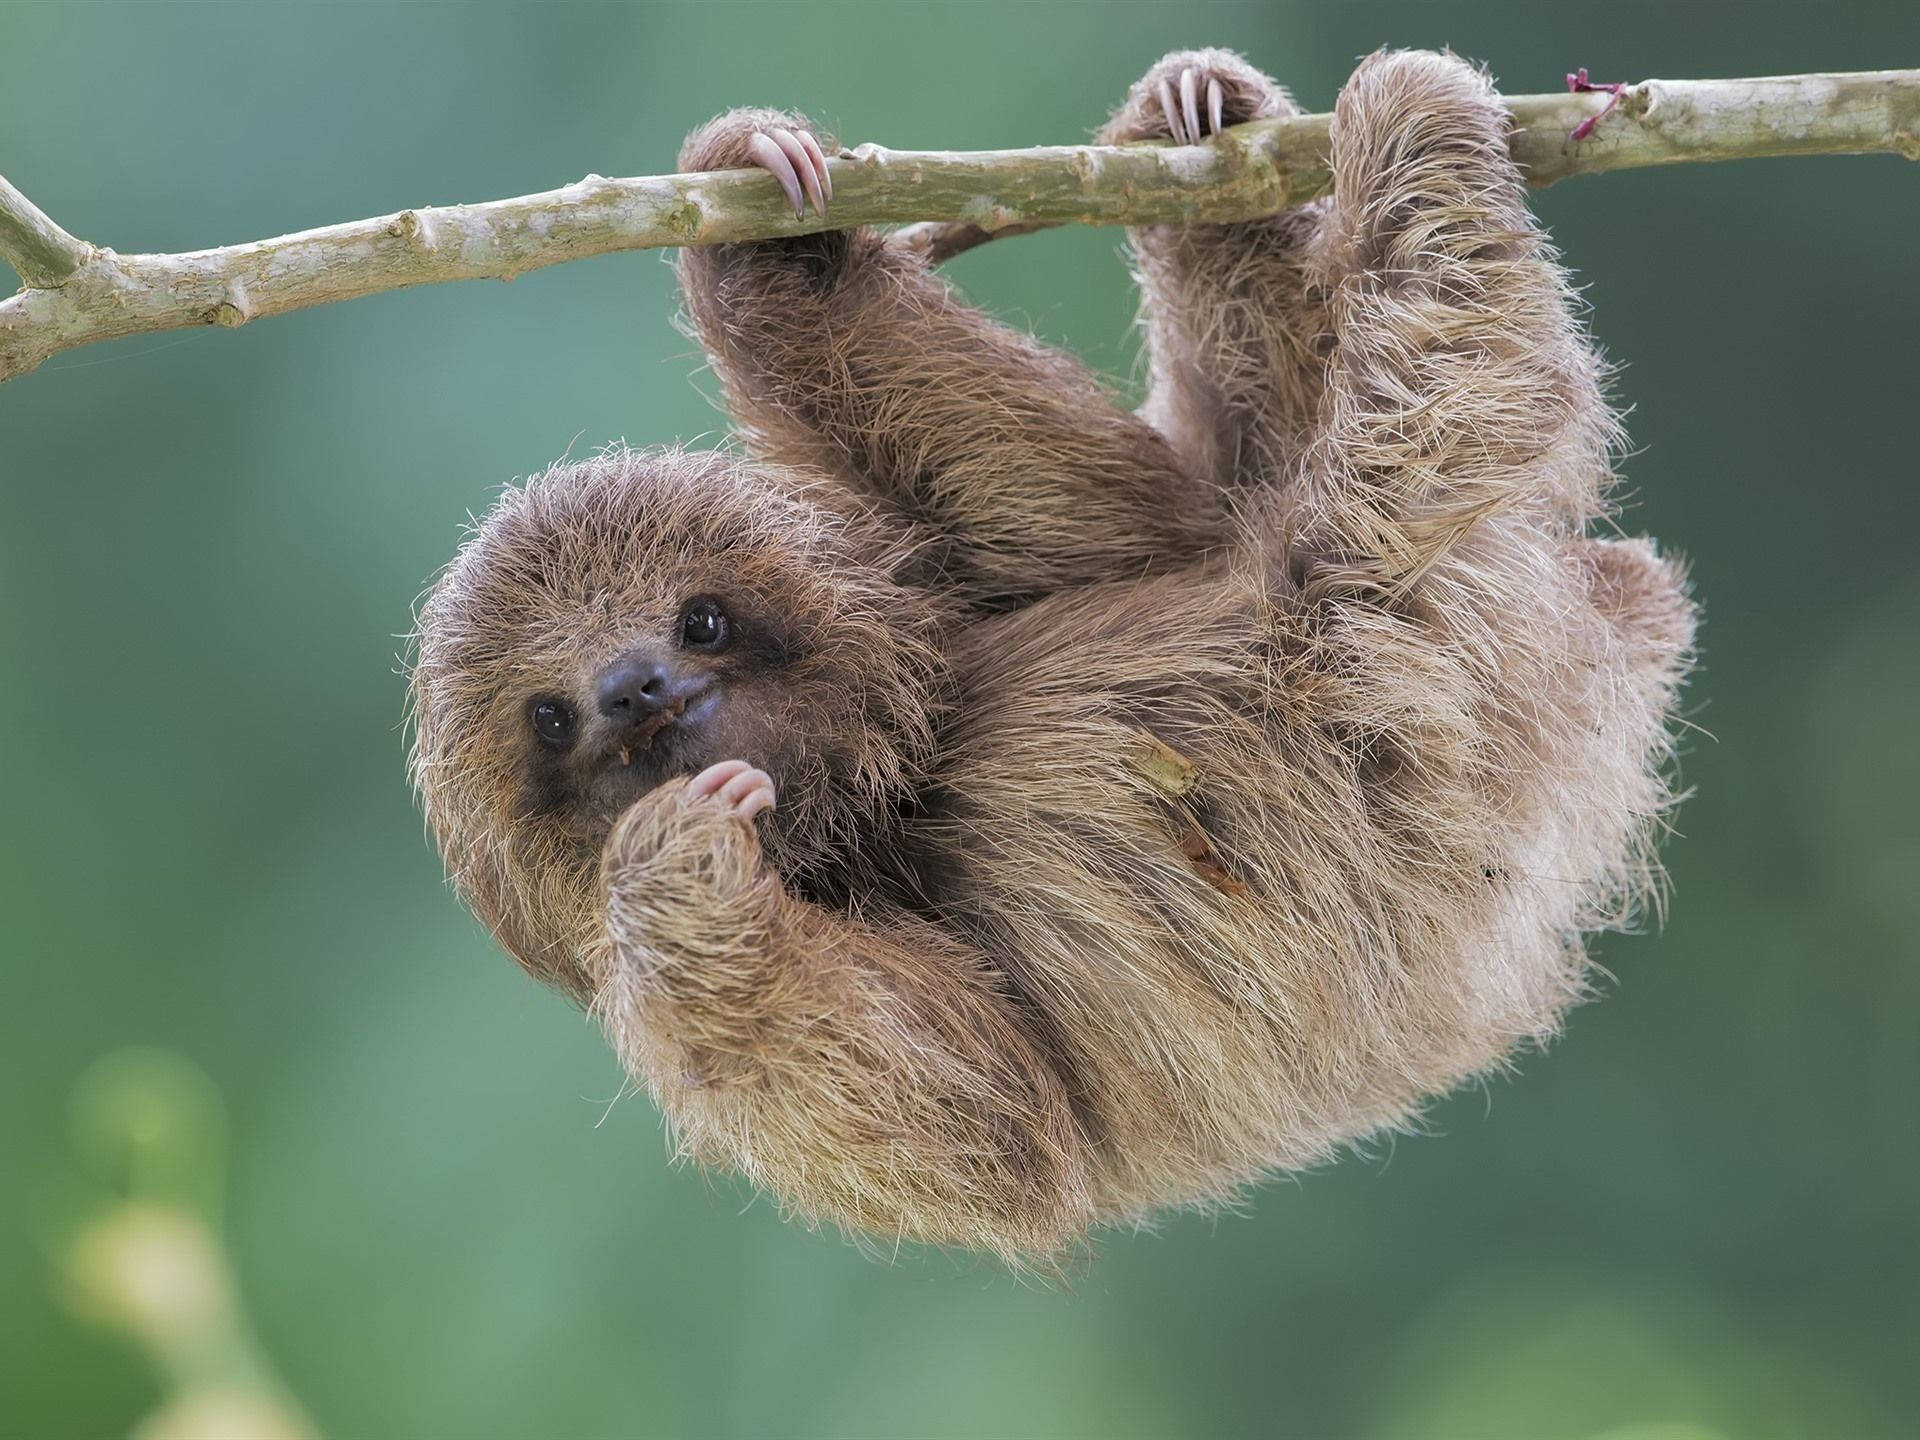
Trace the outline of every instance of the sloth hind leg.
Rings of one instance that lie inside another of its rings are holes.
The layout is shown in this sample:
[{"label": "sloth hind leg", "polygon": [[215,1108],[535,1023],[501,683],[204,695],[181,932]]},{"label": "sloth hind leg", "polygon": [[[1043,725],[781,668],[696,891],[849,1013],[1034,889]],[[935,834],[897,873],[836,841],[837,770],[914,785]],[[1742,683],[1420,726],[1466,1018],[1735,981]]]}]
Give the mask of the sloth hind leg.
[{"label": "sloth hind leg", "polygon": [[1482,520],[1504,514],[1556,535],[1575,533],[1601,511],[1616,428],[1601,391],[1603,369],[1577,321],[1568,280],[1526,206],[1522,179],[1508,151],[1508,117],[1485,76],[1456,57],[1428,52],[1379,52],[1361,63],[1338,99],[1333,130],[1334,201],[1322,261],[1334,341],[1319,427],[1289,528],[1320,550],[1334,550],[1389,585],[1415,584]]}]

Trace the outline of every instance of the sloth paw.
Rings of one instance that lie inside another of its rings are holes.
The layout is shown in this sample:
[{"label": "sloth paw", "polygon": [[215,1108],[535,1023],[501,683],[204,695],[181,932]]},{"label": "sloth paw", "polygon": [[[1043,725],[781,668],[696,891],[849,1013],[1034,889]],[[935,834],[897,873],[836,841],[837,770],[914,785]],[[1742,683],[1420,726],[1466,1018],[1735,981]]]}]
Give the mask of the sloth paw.
[{"label": "sloth paw", "polygon": [[748,141],[747,156],[751,164],[769,172],[781,186],[797,218],[803,218],[807,202],[823,219],[832,193],[832,184],[823,148],[808,129],[774,126],[754,133]]},{"label": "sloth paw", "polygon": [[1285,90],[1229,50],[1213,49],[1177,52],[1162,59],[1132,88],[1126,104],[1099,137],[1107,143],[1169,137],[1177,144],[1199,144],[1235,123],[1294,112],[1295,108]]},{"label": "sloth paw", "polygon": [[679,169],[693,173],[743,168],[760,168],[773,175],[798,217],[803,215],[808,200],[822,217],[833,193],[825,152],[833,142],[819,140],[810,121],[800,114],[762,107],[747,107],[727,112],[689,134],[679,153]]},{"label": "sloth paw", "polygon": [[718,762],[702,771],[689,782],[682,796],[682,805],[715,802],[736,818],[749,822],[761,811],[775,808],[776,793],[772,778],[743,759]]}]

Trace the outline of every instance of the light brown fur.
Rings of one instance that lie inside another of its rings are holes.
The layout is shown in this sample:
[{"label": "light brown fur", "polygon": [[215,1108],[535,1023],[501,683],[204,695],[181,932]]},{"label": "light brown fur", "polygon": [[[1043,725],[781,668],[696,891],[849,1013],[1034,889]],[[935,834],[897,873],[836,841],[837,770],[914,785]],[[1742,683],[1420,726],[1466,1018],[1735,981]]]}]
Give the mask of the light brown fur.
[{"label": "light brown fur", "polygon": [[[420,617],[415,778],[459,889],[519,960],[588,1003],[695,1159],[736,1169],[801,1216],[881,1238],[983,1247],[1016,1261],[1058,1256],[1098,1224],[1138,1221],[1164,1206],[1225,1201],[1271,1170],[1309,1165],[1551,1033],[1586,983],[1581,933],[1622,923],[1649,894],[1671,707],[1688,659],[1694,617],[1679,570],[1644,541],[1598,539],[1616,431],[1563,275],[1527,211],[1488,81],[1451,56],[1379,53],[1362,64],[1338,102],[1334,197],[1265,222],[1136,233],[1152,383],[1141,417],[1124,414],[1077,363],[964,307],[912,259],[865,232],[683,252],[683,289],[751,456],[617,453],[555,470],[502,499],[429,598]],[[600,778],[530,781],[527,696],[579,685],[634,635],[665,629],[688,592],[742,591],[765,650],[717,667],[725,702],[627,793]],[[1291,109],[1286,93],[1226,51],[1171,55],[1132,91],[1107,137],[1166,135],[1156,85],[1188,67],[1222,82],[1228,122]],[[694,768],[737,754],[772,774],[780,806],[754,824],[680,797]],[[754,131],[799,119],[751,110],[721,117],[688,140],[684,168],[737,166]],[[1197,781],[1183,793],[1138,763],[1147,736],[1193,761]]]}]

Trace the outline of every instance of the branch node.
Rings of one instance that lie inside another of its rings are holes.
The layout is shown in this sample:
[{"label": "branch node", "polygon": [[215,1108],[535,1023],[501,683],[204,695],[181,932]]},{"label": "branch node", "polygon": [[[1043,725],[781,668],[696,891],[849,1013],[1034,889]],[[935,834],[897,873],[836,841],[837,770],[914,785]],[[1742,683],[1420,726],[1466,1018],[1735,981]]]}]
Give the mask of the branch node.
[{"label": "branch node", "polygon": [[1017,208],[999,203],[991,195],[982,195],[970,200],[962,207],[961,216],[962,223],[977,226],[986,232],[998,232],[1020,224],[1024,221],[1022,214]]},{"label": "branch node", "polygon": [[239,328],[255,316],[243,285],[237,280],[228,282],[224,297],[207,315],[207,322],[226,328]]},{"label": "branch node", "polygon": [[684,243],[696,243],[708,221],[707,212],[700,196],[696,193],[690,192],[678,203],[665,210],[661,216],[661,223]]},{"label": "branch node", "polygon": [[412,248],[424,251],[433,249],[438,241],[430,223],[415,210],[409,209],[398,213],[385,229],[388,234],[403,241]]}]

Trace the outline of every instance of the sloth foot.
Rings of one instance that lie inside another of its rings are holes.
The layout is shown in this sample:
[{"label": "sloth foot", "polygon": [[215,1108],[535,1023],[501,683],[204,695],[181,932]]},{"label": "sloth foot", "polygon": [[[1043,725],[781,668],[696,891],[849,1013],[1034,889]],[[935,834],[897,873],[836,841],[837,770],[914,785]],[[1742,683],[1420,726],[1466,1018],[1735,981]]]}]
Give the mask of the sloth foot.
[{"label": "sloth foot", "polygon": [[717,803],[735,817],[750,822],[760,811],[774,808],[776,801],[775,787],[769,775],[745,761],[736,759],[717,763],[702,771],[690,781],[682,797],[682,803],[689,805],[711,801]]},{"label": "sloth foot", "polygon": [[752,163],[773,175],[793,207],[796,218],[803,218],[807,201],[823,219],[832,193],[832,185],[823,150],[815,137],[805,129],[794,130],[783,127],[772,127],[754,134],[748,143],[748,155]]}]

